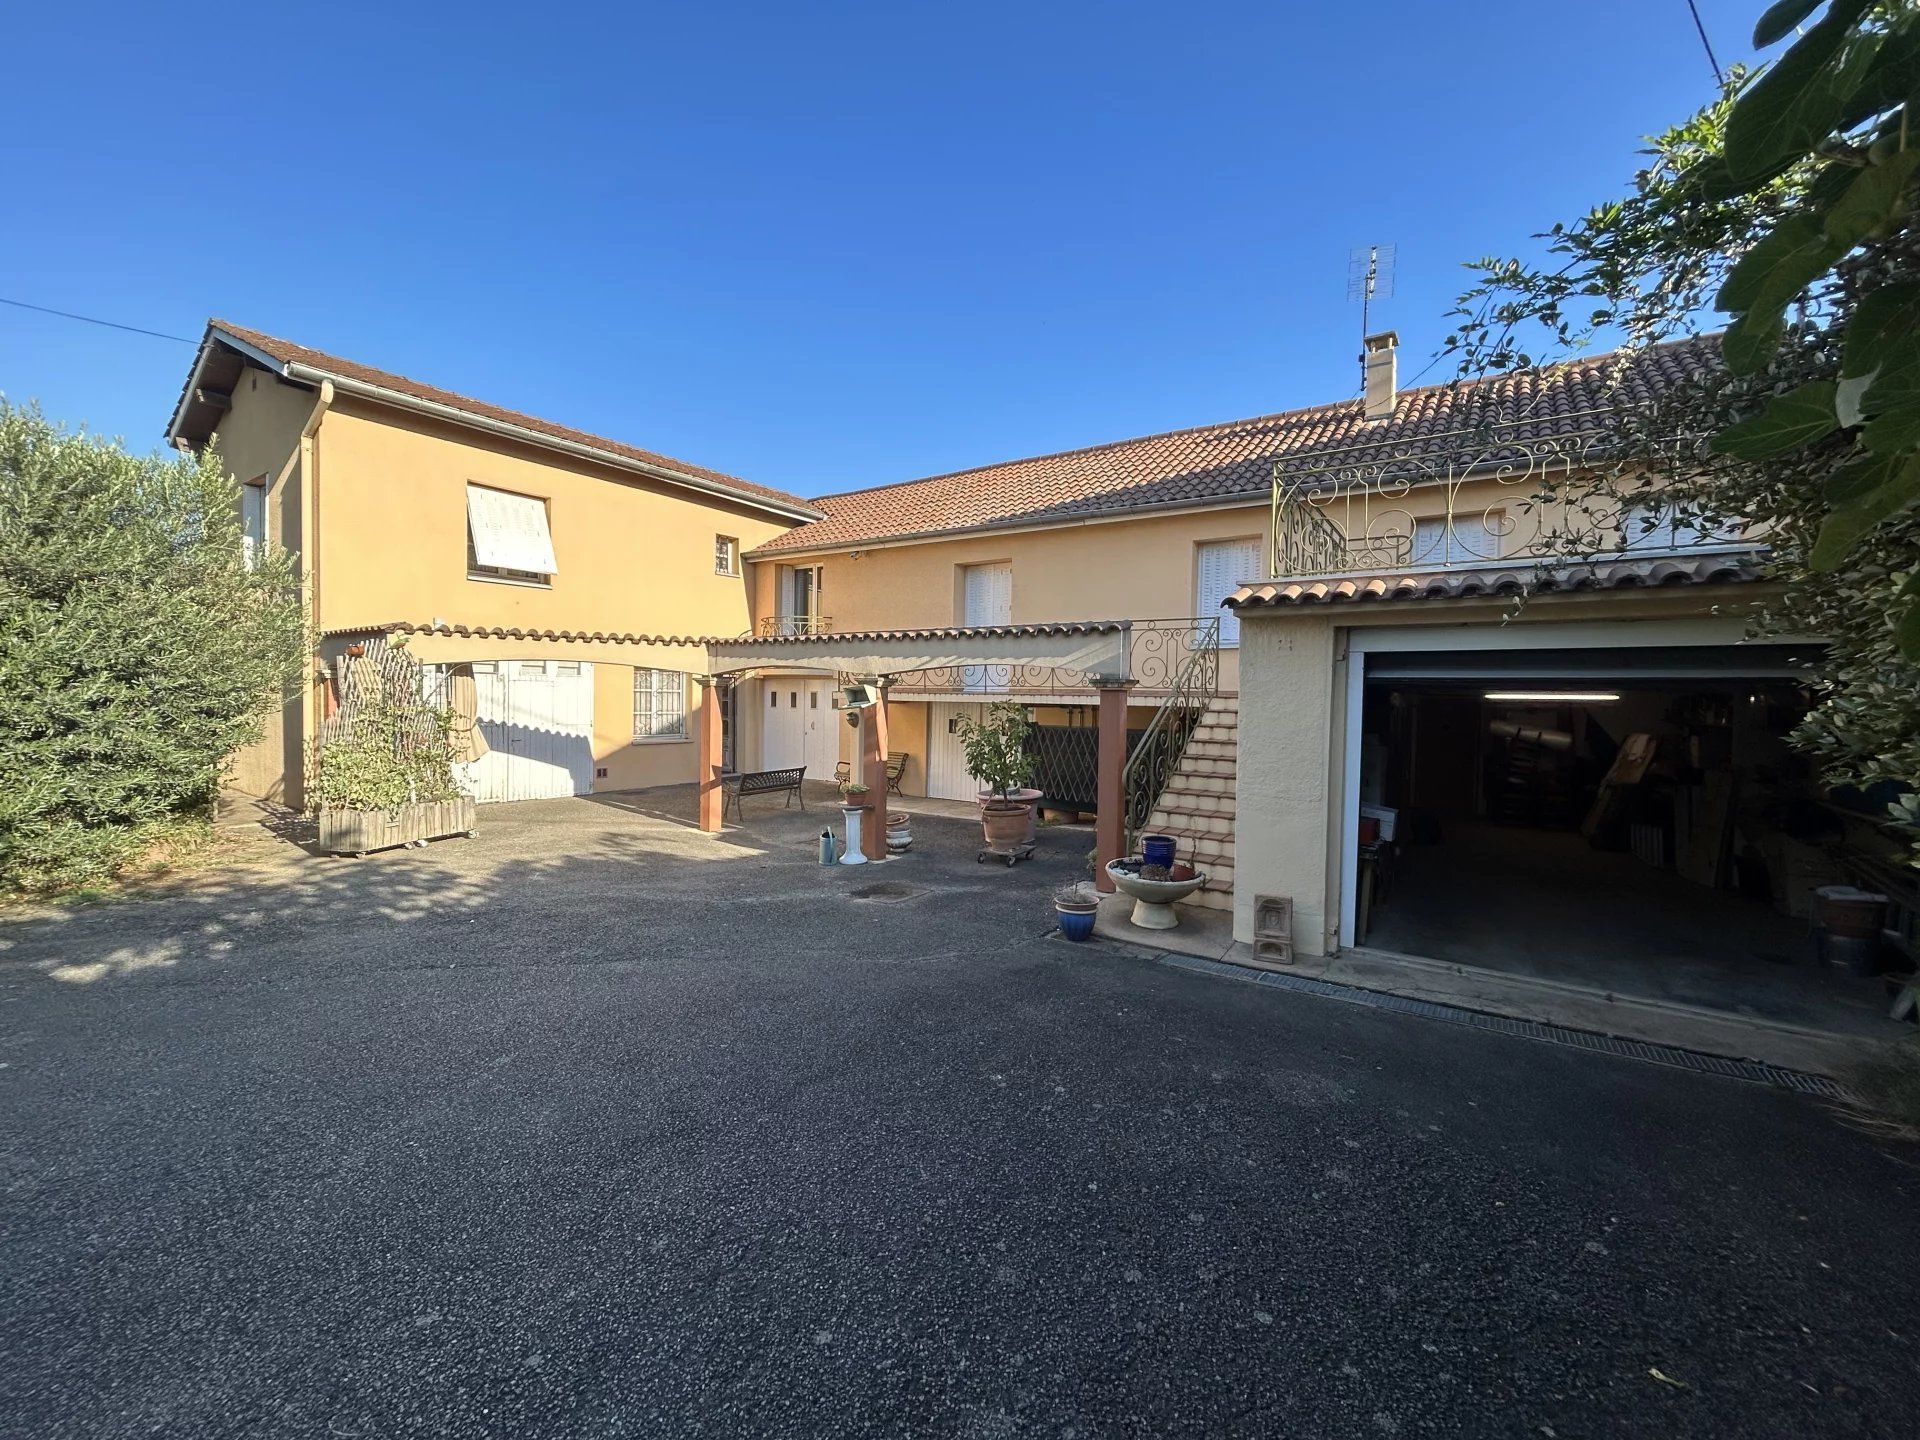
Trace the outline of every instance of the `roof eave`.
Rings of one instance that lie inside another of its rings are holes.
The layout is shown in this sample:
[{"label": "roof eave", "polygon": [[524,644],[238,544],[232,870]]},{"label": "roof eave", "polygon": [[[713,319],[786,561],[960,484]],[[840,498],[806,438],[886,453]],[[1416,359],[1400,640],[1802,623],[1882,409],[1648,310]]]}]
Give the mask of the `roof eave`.
[{"label": "roof eave", "polygon": [[212,343],[224,344],[280,378],[303,384],[332,383],[337,391],[490,434],[508,437],[544,449],[587,459],[665,483],[726,498],[734,503],[803,523],[825,519],[825,513],[809,507],[785,504],[760,494],[715,482],[666,466],[648,464],[610,450],[545,434],[531,428],[482,416],[300,362],[286,361],[216,326],[209,326],[188,384],[176,406],[166,435],[170,443],[177,443],[179,429]]}]

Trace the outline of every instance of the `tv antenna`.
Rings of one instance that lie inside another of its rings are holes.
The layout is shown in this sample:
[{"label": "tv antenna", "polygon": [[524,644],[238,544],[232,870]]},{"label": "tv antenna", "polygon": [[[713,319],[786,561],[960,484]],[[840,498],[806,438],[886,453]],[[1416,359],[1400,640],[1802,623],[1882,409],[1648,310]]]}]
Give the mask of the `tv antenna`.
[{"label": "tv antenna", "polygon": [[1358,300],[1362,305],[1362,332],[1363,348],[1358,358],[1362,366],[1362,387],[1365,383],[1365,341],[1371,329],[1371,306],[1375,299],[1385,300],[1393,298],[1395,264],[1397,247],[1393,244],[1376,245],[1352,248],[1349,257],[1347,296],[1349,301]]},{"label": "tv antenna", "polygon": [[1349,259],[1347,297],[1350,301],[1359,300],[1363,305],[1362,322],[1363,341],[1370,328],[1370,307],[1375,299],[1386,300],[1394,297],[1394,274],[1397,248],[1393,243],[1352,248]]}]

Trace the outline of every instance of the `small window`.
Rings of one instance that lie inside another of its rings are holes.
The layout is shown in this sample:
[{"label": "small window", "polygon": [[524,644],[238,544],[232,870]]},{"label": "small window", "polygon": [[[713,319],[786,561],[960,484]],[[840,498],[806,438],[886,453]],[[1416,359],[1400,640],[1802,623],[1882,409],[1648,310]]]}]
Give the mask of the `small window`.
[{"label": "small window", "polygon": [[634,675],[633,704],[633,739],[635,743],[685,739],[685,676],[682,672],[636,668]]},{"label": "small window", "polygon": [[557,677],[578,677],[581,673],[581,662],[553,662],[553,674]]},{"label": "small window", "polygon": [[739,572],[739,543],[736,537],[717,535],[715,542],[715,573],[724,576],[737,576]]},{"label": "small window", "polygon": [[798,708],[797,702],[798,698],[797,692],[789,692],[789,704],[790,708]]},{"label": "small window", "polygon": [[527,584],[548,585],[557,569],[545,500],[471,484],[467,486],[467,553],[469,578],[506,580]]},{"label": "small window", "polygon": [[769,688],[768,692],[770,704],[770,708],[777,709],[778,701],[778,694],[777,690]]},{"label": "small window", "polygon": [[242,535],[242,556],[245,567],[251,571],[261,562],[267,542],[267,512],[265,475],[244,484],[241,489]]},{"label": "small window", "polygon": [[810,691],[809,696],[810,704],[809,709],[818,710],[819,695],[818,691]]}]

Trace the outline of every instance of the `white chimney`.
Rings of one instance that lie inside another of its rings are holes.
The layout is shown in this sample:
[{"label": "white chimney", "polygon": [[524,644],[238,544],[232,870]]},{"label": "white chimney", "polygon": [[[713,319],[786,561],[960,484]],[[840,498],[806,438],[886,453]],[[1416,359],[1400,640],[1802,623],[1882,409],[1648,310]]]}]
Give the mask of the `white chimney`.
[{"label": "white chimney", "polygon": [[1397,395],[1397,332],[1389,331],[1364,337],[1364,419],[1371,421],[1391,418],[1394,414]]}]

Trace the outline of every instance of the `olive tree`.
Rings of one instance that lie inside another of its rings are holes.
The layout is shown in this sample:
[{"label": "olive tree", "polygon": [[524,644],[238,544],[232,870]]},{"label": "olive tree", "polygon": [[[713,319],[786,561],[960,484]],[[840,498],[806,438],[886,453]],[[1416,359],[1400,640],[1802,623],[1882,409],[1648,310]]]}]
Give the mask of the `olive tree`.
[{"label": "olive tree", "polygon": [[244,557],[237,488],[211,448],[197,458],[132,455],[113,442],[57,426],[37,412],[0,403],[0,786],[0,892],[41,889],[107,875],[170,821],[210,804],[230,753],[260,734],[263,715],[299,672],[305,650],[300,607],[288,560],[276,554]]}]

